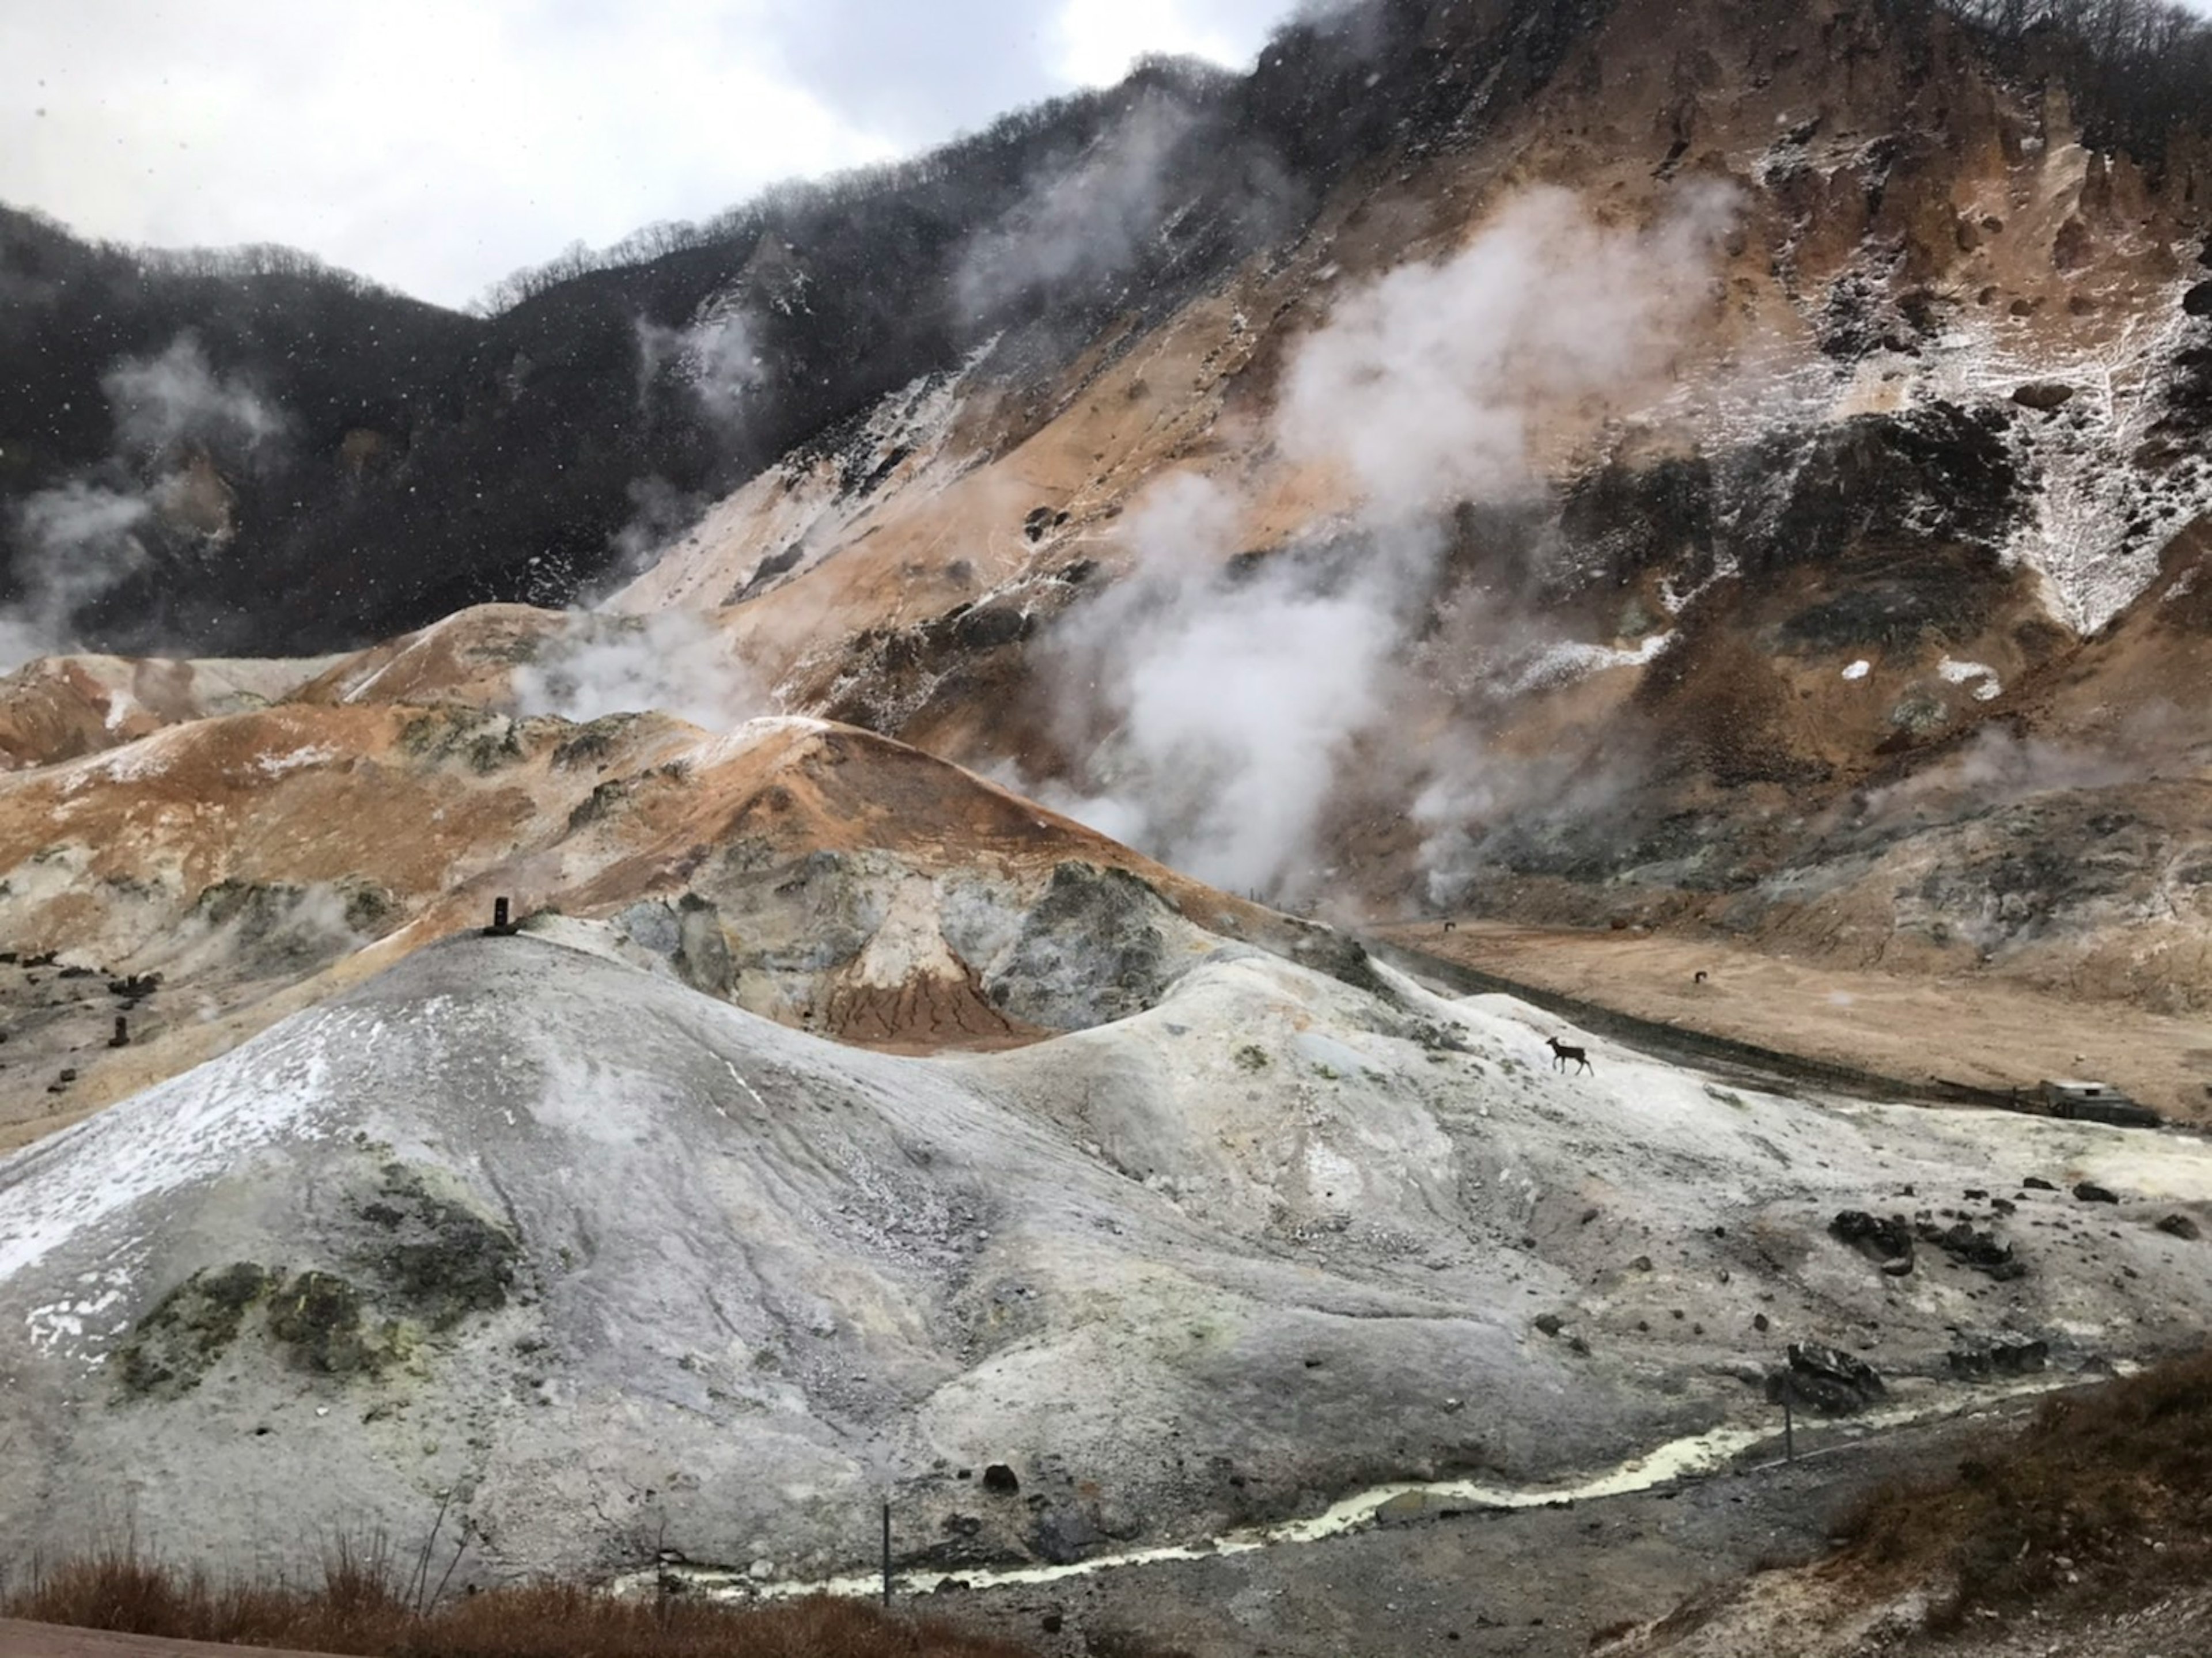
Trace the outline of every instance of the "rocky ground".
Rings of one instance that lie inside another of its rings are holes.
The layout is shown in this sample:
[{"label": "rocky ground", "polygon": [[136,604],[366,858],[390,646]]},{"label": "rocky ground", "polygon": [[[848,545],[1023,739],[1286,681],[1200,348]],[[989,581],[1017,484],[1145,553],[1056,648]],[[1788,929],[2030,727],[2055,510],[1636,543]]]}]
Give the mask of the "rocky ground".
[{"label": "rocky ground", "polygon": [[1429,1513],[1333,1540],[1208,1559],[1113,1570],[1036,1587],[970,1589],[952,1582],[919,1601],[931,1611],[1059,1654],[1183,1653],[1193,1658],[1313,1658],[1381,1651],[1526,1655],[1528,1658],[1583,1658],[1605,1636],[1663,1618],[1687,1600],[1732,1588],[1742,1576],[1824,1554],[1837,1518],[1874,1485],[1940,1463],[1979,1432],[2017,1417],[2023,1406],[1999,1406],[1961,1418],[1864,1439],[1808,1429],[1795,1463],[1783,1463],[1778,1443],[1764,1443],[1745,1457],[1745,1468],[1646,1492],[1510,1512]]}]

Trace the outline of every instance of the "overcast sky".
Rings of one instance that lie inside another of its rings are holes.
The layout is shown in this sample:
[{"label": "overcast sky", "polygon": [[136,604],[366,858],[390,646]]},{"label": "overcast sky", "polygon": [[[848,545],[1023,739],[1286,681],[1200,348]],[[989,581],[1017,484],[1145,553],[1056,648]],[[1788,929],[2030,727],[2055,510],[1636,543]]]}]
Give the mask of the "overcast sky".
[{"label": "overcast sky", "polygon": [[423,297],[457,306],[514,267],[546,259],[574,239],[599,246],[656,219],[701,217],[744,199],[763,184],[913,152],[1016,106],[1079,85],[1110,83],[1145,51],[1195,52],[1232,65],[1248,64],[1288,0],[0,0],[0,202],[45,210],[86,234],[167,246],[287,242]]}]

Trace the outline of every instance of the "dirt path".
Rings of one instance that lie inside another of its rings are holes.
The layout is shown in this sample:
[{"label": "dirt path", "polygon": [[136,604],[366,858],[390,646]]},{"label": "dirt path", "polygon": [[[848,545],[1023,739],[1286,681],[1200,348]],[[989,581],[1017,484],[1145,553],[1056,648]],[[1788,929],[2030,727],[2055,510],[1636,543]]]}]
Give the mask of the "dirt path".
[{"label": "dirt path", "polygon": [[0,1658],[313,1658],[309,1655],[278,1652],[275,1649],[164,1639],[0,1619]]},{"label": "dirt path", "polygon": [[1911,979],[1809,965],[1733,945],[1631,932],[1580,932],[1466,920],[1446,932],[1441,922],[1376,929],[1383,940],[1647,1019],[1833,1063],[1917,1080],[1936,1077],[1999,1090],[2052,1077],[2085,1077],[2111,1083],[2179,1122],[2212,1123],[2212,1023],[2148,1014],[2110,1003],[2080,1003],[1966,979]]}]

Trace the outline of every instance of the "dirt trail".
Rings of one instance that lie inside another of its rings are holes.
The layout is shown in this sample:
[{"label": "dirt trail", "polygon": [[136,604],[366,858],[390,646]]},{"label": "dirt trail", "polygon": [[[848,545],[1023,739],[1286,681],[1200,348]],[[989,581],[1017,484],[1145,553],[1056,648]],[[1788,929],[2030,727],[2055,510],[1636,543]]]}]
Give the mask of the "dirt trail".
[{"label": "dirt trail", "polygon": [[2045,1077],[2086,1077],[2111,1083],[2179,1122],[2212,1122],[2212,1026],[2198,1020],[2154,1015],[2107,1003],[2084,1004],[1970,979],[1912,979],[1808,964],[1731,944],[1647,934],[1547,930],[1472,920],[1378,928],[1383,940],[1635,1016],[1831,1063],[1917,1080],[1937,1077],[1984,1088],[2030,1087]]},{"label": "dirt trail", "polygon": [[274,1649],[166,1639],[9,1619],[0,1619],[0,1658],[314,1658]]}]

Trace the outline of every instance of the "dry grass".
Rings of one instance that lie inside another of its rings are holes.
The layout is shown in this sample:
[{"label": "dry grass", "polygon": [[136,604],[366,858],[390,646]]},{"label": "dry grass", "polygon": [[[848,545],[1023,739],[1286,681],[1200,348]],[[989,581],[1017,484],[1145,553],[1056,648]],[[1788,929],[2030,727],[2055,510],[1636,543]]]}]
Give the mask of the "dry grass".
[{"label": "dry grass", "polygon": [[889,1615],[873,1605],[820,1597],[752,1608],[689,1600],[623,1600],[564,1583],[514,1587],[452,1596],[418,1612],[424,1591],[402,1583],[382,1552],[338,1550],[325,1565],[321,1582],[303,1587],[216,1582],[199,1573],[180,1573],[125,1546],[41,1570],[29,1588],[0,1600],[1,1616],[140,1635],[380,1658],[1025,1658],[1024,1649],[968,1635],[936,1622]]},{"label": "dry grass", "polygon": [[1954,1583],[1954,1619],[1981,1608],[2006,1611],[2055,1591],[2093,1597],[2187,1577],[2201,1582],[2212,1569],[2212,1350],[2100,1388],[2051,1399],[2017,1435],[1978,1445],[1946,1477],[1887,1485],[1869,1494],[1846,1521],[1846,1563]]}]

